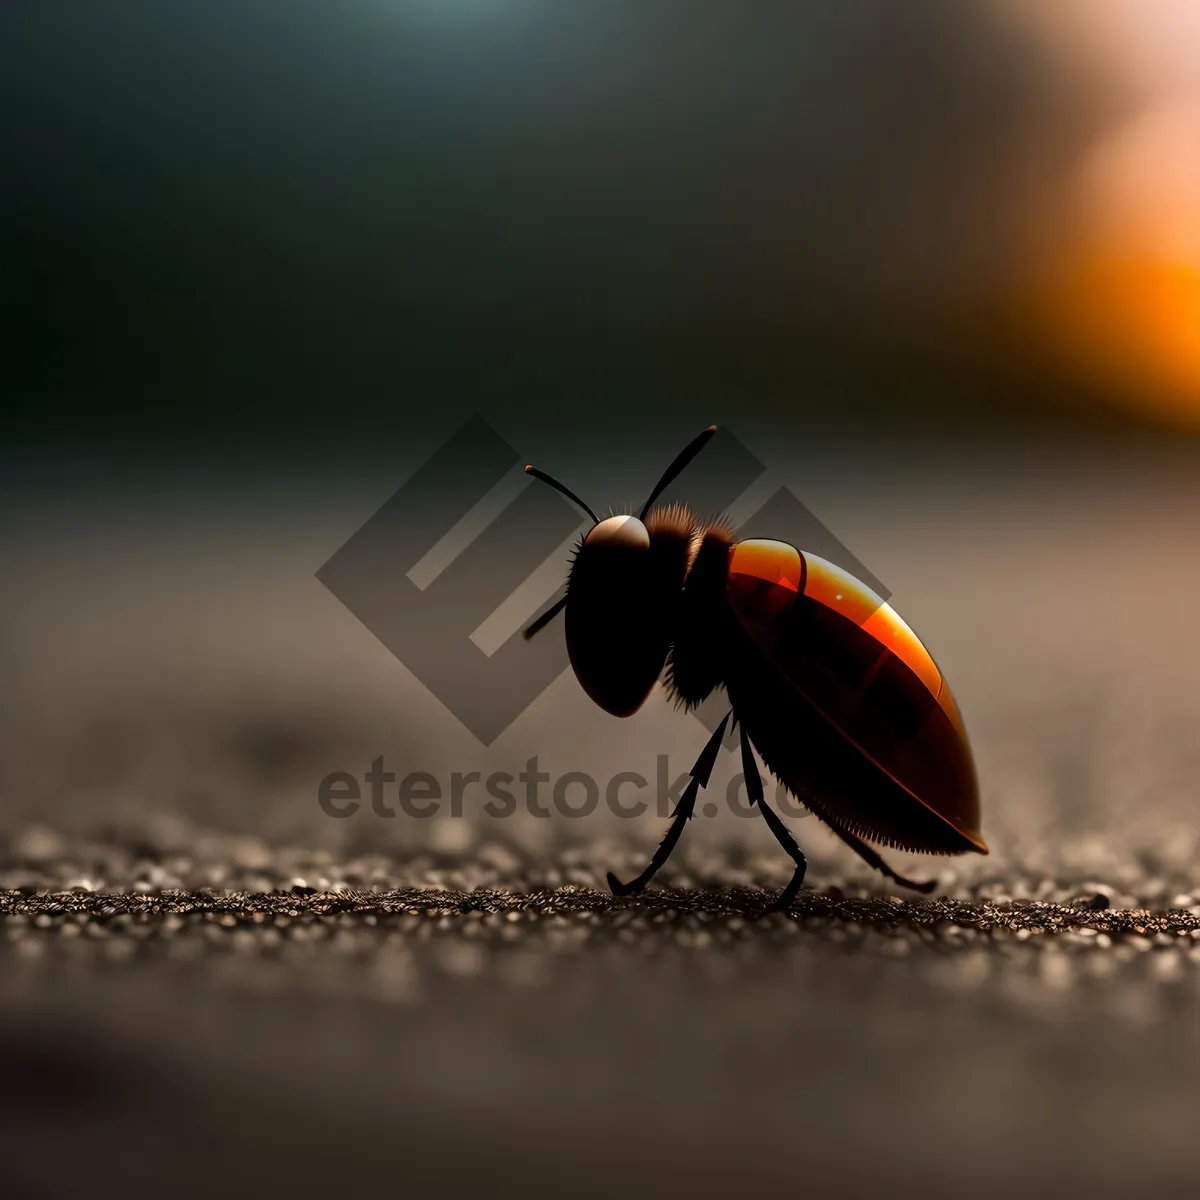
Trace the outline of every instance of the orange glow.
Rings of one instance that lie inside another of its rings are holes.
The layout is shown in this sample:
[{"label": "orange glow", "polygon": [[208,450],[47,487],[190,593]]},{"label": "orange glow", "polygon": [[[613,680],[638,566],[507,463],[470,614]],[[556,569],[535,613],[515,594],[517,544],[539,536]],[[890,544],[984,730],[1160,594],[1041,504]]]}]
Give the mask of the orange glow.
[{"label": "orange glow", "polygon": [[1105,258],[1097,254],[1066,269],[1046,288],[1051,332],[1067,360],[1092,380],[1123,398],[1155,410],[1163,416],[1200,424],[1200,269],[1184,263],[1132,258]]},{"label": "orange glow", "polygon": [[1160,98],[1103,136],[1081,159],[1072,178],[1073,200],[1057,263],[1044,271],[1036,302],[1041,327],[1048,333],[1055,353],[1076,373],[1122,402],[1174,421],[1200,425],[1200,101],[1186,95]]},{"label": "orange glow", "polygon": [[1029,218],[1039,244],[1023,286],[1034,339],[1093,394],[1174,423],[1200,427],[1200,3],[1193,0],[991,0],[1061,61],[1064,80],[1101,121],[1107,121],[1060,175],[1058,148],[1044,159],[1032,194],[1039,199]]}]

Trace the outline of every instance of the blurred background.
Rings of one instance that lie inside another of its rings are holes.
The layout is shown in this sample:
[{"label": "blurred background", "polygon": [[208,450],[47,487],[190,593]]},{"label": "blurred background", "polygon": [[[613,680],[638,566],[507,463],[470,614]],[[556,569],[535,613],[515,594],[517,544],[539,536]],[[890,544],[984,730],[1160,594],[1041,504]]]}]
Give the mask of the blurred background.
[{"label": "blurred background", "polygon": [[733,398],[814,421],[875,415],[905,427],[926,410],[948,420],[1103,403],[1177,427],[1198,420],[1197,11],[1188,0],[971,1],[956,5],[858,0],[831,14],[812,4],[762,4],[750,15],[726,6],[554,6],[530,1],[326,4],[107,4],[65,16],[17,2],[4,11],[6,389],[18,402],[18,430],[66,436],[155,437],[187,446],[200,435],[374,439],[401,436],[436,405],[495,402],[564,426],[586,426],[595,405],[642,415],[647,394],[660,410],[683,414]]},{"label": "blurred background", "polygon": [[[0,1151],[17,1198],[162,1185],[184,1195],[415,1183],[450,1193],[694,1191],[815,1186],[825,1195],[966,1185],[977,1195],[1085,1187],[1094,1195],[1193,1195],[1197,1179],[1189,1117],[1200,1061],[1197,827],[1200,491],[1200,7],[1191,0],[1006,0],[564,5],[522,0],[46,5],[16,0],[0,10],[0,496],[5,576],[0,682],[0,884],[12,905],[47,891],[157,893],[164,889],[601,888],[605,870],[637,870],[662,834],[661,820],[488,818],[468,796],[462,818],[329,820],[315,794],[331,770],[518,771],[533,754],[548,773],[687,770],[704,732],[655,696],[634,722],[606,718],[565,675],[485,748],[313,577],[317,570],[473,412],[597,508],[638,498],[692,434],[723,423],[877,575],[951,680],[976,748],[990,858],[904,861],[963,902],[1091,901],[1176,915],[1176,933],[1032,935],[989,917],[931,928],[803,917],[759,923],[726,913],[284,918],[274,921],[5,916],[0,983]],[[679,888],[780,887],[790,872],[764,828],[726,812],[694,822],[662,882]],[[793,822],[816,891],[885,899],[891,891],[809,818]],[[495,512],[523,487],[517,467],[489,500]],[[538,570],[547,593],[562,574],[566,546]],[[719,795],[736,769],[727,755],[713,777]]]}]

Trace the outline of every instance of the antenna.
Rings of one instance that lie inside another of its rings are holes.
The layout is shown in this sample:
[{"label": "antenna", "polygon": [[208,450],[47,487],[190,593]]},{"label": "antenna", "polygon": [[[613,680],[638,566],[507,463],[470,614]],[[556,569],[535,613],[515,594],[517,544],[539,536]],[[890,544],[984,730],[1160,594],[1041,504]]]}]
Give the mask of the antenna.
[{"label": "antenna", "polygon": [[549,485],[572,501],[586,513],[592,520],[594,524],[599,524],[599,519],[586,503],[564,485],[539,469],[531,465],[526,465],[525,472]]},{"label": "antenna", "polygon": [[524,639],[529,640],[545,627],[565,608],[568,598],[564,595],[550,608],[529,625],[523,632]]},{"label": "antenna", "polygon": [[640,514],[640,518],[644,520],[652,504],[686,467],[717,431],[717,425],[711,425],[691,441],[669,466],[647,500]]}]

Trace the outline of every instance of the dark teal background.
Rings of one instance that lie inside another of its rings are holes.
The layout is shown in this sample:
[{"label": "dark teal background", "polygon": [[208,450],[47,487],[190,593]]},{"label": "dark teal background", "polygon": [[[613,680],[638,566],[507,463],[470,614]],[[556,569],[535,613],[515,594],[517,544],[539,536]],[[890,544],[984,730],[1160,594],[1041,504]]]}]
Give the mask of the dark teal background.
[{"label": "dark teal background", "polygon": [[753,6],[497,3],[289,3],[172,5],[120,1],[70,7],[10,2],[0,14],[0,335],[9,438],[184,447],[205,439],[358,444],[440,429],[445,412],[525,416],[573,434],[616,416],[630,438],[660,417],[671,428],[753,417],[800,437],[822,426],[884,435],[1049,419],[1081,398],[984,323],[977,310],[1006,285],[1018,259],[1021,218],[1008,183],[1056,76],[985,5],[760,3]]}]

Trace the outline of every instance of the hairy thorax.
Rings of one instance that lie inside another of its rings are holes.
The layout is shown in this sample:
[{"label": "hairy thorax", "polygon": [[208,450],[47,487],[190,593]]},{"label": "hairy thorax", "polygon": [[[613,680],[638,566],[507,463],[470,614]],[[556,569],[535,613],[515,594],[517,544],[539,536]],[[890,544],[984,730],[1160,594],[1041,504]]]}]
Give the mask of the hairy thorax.
[{"label": "hairy thorax", "polygon": [[724,517],[712,523],[701,522],[687,510],[681,509],[674,515],[677,526],[685,517],[690,523],[690,552],[689,566],[674,617],[670,651],[663,680],[670,696],[681,706],[690,709],[698,705],[723,683],[725,632],[729,613],[725,595],[729,557],[735,533]]}]

